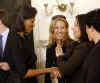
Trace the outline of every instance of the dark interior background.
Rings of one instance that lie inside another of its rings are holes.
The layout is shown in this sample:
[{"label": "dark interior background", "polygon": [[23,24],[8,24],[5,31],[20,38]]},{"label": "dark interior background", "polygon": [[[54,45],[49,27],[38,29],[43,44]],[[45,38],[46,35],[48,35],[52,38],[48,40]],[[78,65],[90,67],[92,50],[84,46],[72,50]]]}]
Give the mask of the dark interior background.
[{"label": "dark interior background", "polygon": [[2,8],[8,11],[9,19],[9,26],[12,22],[13,24],[12,17],[13,15],[16,10],[14,10],[20,6],[31,6],[31,0],[0,0],[0,8]]}]

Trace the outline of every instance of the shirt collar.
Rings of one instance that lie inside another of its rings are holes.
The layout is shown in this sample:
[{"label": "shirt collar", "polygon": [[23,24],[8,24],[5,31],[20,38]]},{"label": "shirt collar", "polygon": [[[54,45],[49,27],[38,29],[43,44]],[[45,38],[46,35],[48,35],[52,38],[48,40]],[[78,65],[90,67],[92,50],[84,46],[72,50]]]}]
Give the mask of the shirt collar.
[{"label": "shirt collar", "polygon": [[4,37],[8,35],[9,31],[9,29],[6,29],[6,31],[4,31],[1,35]]}]

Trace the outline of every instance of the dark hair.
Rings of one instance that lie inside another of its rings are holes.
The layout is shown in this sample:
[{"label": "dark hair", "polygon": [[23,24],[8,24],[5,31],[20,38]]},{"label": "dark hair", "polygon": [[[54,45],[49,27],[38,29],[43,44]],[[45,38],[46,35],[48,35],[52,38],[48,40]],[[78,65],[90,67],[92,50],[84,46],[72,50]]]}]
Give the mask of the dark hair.
[{"label": "dark hair", "polygon": [[92,26],[98,31],[100,32],[100,9],[96,9],[94,10],[93,10],[89,12],[86,14],[86,20],[87,18],[86,22],[86,25],[90,28]]},{"label": "dark hair", "polygon": [[56,15],[52,17],[52,20],[54,20],[59,17],[66,19],[67,18],[63,15]]},{"label": "dark hair", "polygon": [[24,32],[25,31],[24,20],[28,19],[33,18],[36,16],[37,12],[36,8],[32,7],[20,7],[18,8],[17,8],[16,12],[17,14],[15,16],[16,20],[15,18],[15,22],[14,27],[17,32]]},{"label": "dark hair", "polygon": [[2,9],[0,9],[0,19],[4,25],[8,25],[8,12],[6,10]]},{"label": "dark hair", "polygon": [[79,14],[81,15],[77,15],[76,18],[78,22],[80,28],[81,34],[80,41],[88,41],[88,37],[86,33],[86,14]]}]

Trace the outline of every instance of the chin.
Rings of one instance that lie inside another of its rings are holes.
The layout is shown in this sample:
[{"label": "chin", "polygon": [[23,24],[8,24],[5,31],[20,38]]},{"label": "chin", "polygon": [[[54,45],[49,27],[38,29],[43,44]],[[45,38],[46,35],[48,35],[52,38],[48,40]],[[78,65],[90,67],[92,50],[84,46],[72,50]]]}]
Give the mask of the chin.
[{"label": "chin", "polygon": [[63,38],[57,38],[57,40],[63,40]]},{"label": "chin", "polygon": [[90,42],[92,42],[92,39],[89,39]]}]

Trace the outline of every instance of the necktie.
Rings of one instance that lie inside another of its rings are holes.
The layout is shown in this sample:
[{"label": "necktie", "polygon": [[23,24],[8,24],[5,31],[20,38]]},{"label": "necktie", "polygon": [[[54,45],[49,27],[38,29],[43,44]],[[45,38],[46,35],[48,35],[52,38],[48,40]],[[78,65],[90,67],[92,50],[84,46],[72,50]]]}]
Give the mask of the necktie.
[{"label": "necktie", "polygon": [[3,55],[3,50],[2,39],[2,35],[0,35],[0,57],[4,56]]}]

